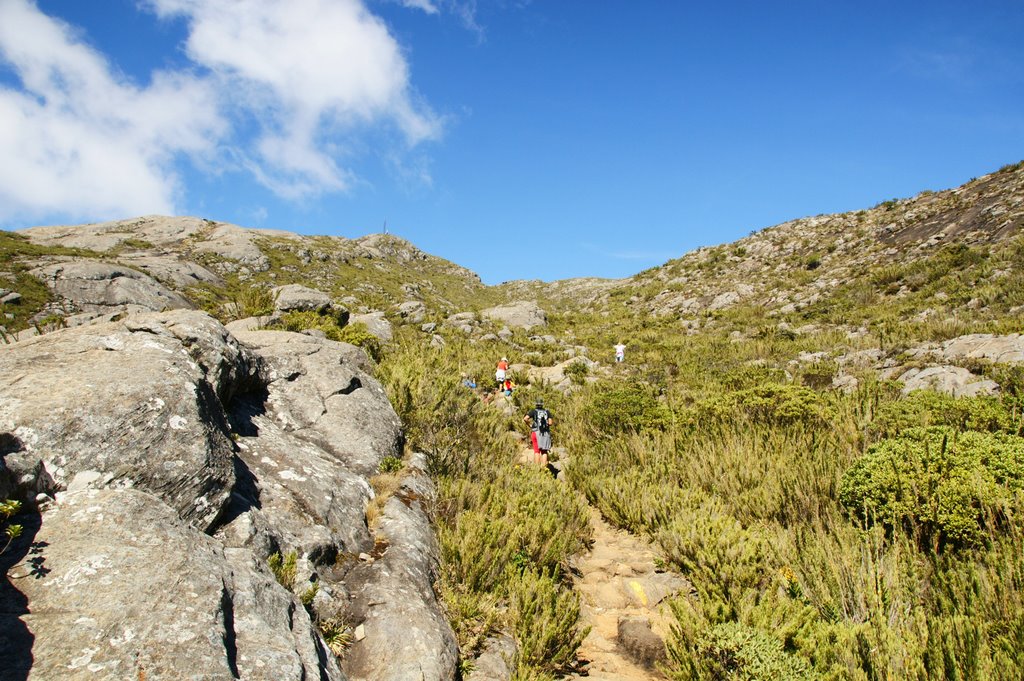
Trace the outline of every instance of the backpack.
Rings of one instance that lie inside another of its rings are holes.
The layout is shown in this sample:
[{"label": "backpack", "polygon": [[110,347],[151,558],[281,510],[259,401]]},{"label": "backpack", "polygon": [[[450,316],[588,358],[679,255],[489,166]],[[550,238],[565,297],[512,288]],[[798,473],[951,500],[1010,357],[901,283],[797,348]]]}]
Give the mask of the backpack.
[{"label": "backpack", "polygon": [[538,431],[544,433],[549,432],[549,413],[544,409],[536,409],[536,419]]}]

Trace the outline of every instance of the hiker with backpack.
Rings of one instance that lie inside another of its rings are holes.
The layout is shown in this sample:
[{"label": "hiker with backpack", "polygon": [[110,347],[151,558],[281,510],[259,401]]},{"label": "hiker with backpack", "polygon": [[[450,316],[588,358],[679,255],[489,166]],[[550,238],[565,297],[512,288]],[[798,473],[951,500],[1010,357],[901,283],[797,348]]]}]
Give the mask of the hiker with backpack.
[{"label": "hiker with backpack", "polygon": [[502,357],[500,361],[498,362],[495,377],[497,384],[497,389],[500,393],[503,389],[504,383],[506,379],[506,375],[508,368],[508,361],[506,357]]},{"label": "hiker with backpack", "polygon": [[543,400],[537,399],[536,406],[523,418],[531,425],[531,441],[534,452],[534,463],[548,466],[548,453],[551,448],[551,435],[550,430],[552,423],[551,413],[544,408]]}]

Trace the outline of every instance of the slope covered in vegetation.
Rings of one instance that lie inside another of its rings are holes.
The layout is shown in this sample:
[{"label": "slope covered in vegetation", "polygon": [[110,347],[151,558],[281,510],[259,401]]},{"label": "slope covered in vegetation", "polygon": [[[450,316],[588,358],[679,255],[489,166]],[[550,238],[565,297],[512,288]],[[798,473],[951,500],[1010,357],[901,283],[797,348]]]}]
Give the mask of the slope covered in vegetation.
[{"label": "slope covered in vegetation", "polygon": [[[215,240],[237,234],[216,223],[195,222],[186,237],[157,242],[158,230],[140,235],[126,223],[102,228],[102,240],[71,243],[57,227],[4,238],[6,278],[38,316],[64,309],[30,274],[44,264],[82,258],[133,265],[140,255],[170,254],[202,265],[218,275],[184,289],[194,302],[226,320],[273,308],[270,286],[297,282],[319,289],[357,311],[381,310],[395,326],[395,340],[378,348],[379,375],[406,427],[408,449],[426,453],[442,494],[435,515],[444,560],[439,587],[461,644],[466,673],[489,636],[506,631],[517,641],[516,679],[545,679],[577,669],[576,651],[587,631],[569,577],[572,557],[590,541],[587,502],[615,525],[654,541],[665,565],[688,577],[695,592],[676,597],[664,672],[673,679],[1018,679],[1024,674],[1024,457],[1024,232],[1024,164],[1016,164],[952,190],[887,201],[865,211],[802,219],[753,233],[736,243],[704,248],[628,279],[509,283],[486,288],[470,273],[389,236],[349,240],[268,233],[245,236],[256,255],[244,263]],[[540,396],[556,416],[556,453],[569,485],[518,461],[528,431],[521,418]],[[485,306],[535,299],[548,315],[543,328],[523,329],[481,317]],[[518,390],[506,401],[462,386],[461,376],[475,376],[484,386],[501,356],[509,356]],[[340,333],[335,319],[320,321],[312,314],[290,318],[292,325]],[[626,362],[611,363],[613,343],[627,344]],[[21,310],[10,321],[25,328],[33,316]]]}]

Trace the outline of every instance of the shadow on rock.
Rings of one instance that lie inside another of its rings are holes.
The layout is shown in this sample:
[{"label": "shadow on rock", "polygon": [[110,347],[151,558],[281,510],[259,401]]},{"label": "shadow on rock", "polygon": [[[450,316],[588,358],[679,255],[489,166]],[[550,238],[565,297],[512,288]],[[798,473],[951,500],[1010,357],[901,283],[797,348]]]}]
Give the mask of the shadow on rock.
[{"label": "shadow on rock", "polygon": [[[23,526],[22,533],[0,556],[0,574],[3,578],[0,582],[0,660],[4,661],[0,669],[0,681],[22,681],[27,680],[34,661],[32,651],[35,638],[22,617],[30,612],[27,598],[17,587],[18,580],[45,578],[49,571],[45,564],[45,542],[35,542],[34,539],[41,526],[41,517],[38,511],[32,510],[11,518],[11,523]],[[15,574],[11,575],[11,568],[19,566]]]}]

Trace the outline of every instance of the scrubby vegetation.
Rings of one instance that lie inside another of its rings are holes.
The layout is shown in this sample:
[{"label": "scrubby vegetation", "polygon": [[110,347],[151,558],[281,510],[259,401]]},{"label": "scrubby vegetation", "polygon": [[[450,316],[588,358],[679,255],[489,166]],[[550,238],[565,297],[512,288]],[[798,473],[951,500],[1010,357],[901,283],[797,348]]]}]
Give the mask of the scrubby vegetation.
[{"label": "scrubby vegetation", "polygon": [[[485,375],[481,367],[491,367],[490,349],[452,340],[444,350],[425,347],[420,339],[402,339],[386,354],[378,372],[406,426],[410,447],[427,454],[429,467],[441,491],[436,517],[443,560],[440,589],[464,656],[470,659],[489,635],[501,630],[513,633],[520,647],[516,678],[543,679],[570,666],[586,631],[580,620],[579,603],[567,580],[568,558],[583,548],[590,534],[585,505],[576,496],[564,493],[547,472],[517,465],[519,416],[506,416],[481,400],[482,393],[463,387],[460,377],[469,368],[474,375]],[[518,399],[525,402],[528,387],[518,392]]]}]

